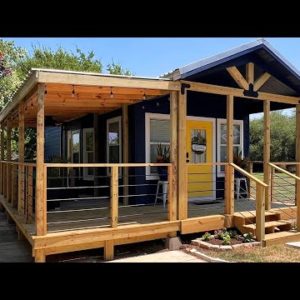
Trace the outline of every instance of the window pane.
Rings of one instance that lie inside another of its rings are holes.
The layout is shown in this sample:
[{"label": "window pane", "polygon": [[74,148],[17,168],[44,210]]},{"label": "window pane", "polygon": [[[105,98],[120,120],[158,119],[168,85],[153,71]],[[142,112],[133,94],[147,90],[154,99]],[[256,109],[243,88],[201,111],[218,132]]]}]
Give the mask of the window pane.
[{"label": "window pane", "polygon": [[109,145],[119,145],[119,134],[120,136],[119,129],[119,122],[109,123],[108,134],[108,139]]},{"label": "window pane", "polygon": [[227,128],[226,124],[221,124],[220,128],[221,140],[221,144],[226,144],[227,142]]},{"label": "window pane", "polygon": [[73,151],[73,158],[72,162],[75,163],[80,163],[79,158],[79,152],[75,152],[75,154]]},{"label": "window pane", "polygon": [[225,146],[221,146],[220,149],[220,162],[226,162],[227,160],[227,147]]},{"label": "window pane", "polygon": [[169,142],[170,140],[170,121],[168,120],[156,120],[152,119],[154,120],[150,120],[150,141],[153,142]]},{"label": "window pane", "polygon": [[233,152],[235,156],[238,156],[240,151],[240,146],[234,146],[233,148]]},{"label": "window pane", "polygon": [[233,130],[233,143],[236,144],[240,144],[240,125],[236,125],[238,124],[234,125]]},{"label": "window pane", "polygon": [[93,151],[93,142],[94,144],[93,135],[93,130],[92,132],[88,131],[90,132],[86,132],[86,151]]},{"label": "window pane", "polygon": [[109,146],[109,163],[119,163],[119,146]]},{"label": "window pane", "polygon": [[73,153],[75,152],[79,152],[80,146],[80,137],[79,132],[75,132],[77,133],[72,133],[72,141]]}]

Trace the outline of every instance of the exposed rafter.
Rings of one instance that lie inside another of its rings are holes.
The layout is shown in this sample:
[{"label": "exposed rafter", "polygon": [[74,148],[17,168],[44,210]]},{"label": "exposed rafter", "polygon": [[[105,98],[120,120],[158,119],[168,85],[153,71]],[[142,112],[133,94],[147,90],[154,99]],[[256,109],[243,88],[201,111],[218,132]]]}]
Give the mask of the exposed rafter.
[{"label": "exposed rafter", "polygon": [[268,80],[271,76],[269,73],[266,72],[258,78],[254,83],[254,91],[258,91]]},{"label": "exposed rafter", "polygon": [[254,83],[254,63],[251,63],[251,62],[247,64],[246,67],[246,79],[249,85]]},{"label": "exposed rafter", "polygon": [[240,72],[237,68],[238,67],[233,66],[231,67],[226,68],[229,73],[231,76],[233,78],[240,88],[244,88],[242,89],[247,90],[249,89],[249,85],[248,83]]}]

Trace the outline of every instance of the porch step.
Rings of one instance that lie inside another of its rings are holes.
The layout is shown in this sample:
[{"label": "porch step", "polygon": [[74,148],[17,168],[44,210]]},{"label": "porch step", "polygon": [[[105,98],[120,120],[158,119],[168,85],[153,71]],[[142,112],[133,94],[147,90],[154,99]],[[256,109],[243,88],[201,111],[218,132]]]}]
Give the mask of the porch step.
[{"label": "porch step", "polygon": [[[256,212],[254,211],[251,211],[247,212],[243,212],[235,213],[234,216],[233,221],[234,219],[234,225],[239,229],[243,227],[245,225],[250,225],[256,223]],[[280,213],[278,212],[274,212],[266,211],[265,214],[265,222],[278,221],[282,218],[280,218]]]},{"label": "porch step", "polygon": [[[273,233],[277,230],[280,231],[285,231],[290,230],[292,226],[290,222],[288,221],[279,220],[277,221],[271,221],[265,222],[265,232],[266,234]],[[246,224],[248,225],[243,225],[243,229],[246,231],[241,233],[243,233],[250,232],[255,235],[256,231],[256,224]]]},{"label": "porch step", "polygon": [[300,241],[300,232],[285,231],[281,231],[283,232],[272,233],[265,235],[265,240],[264,238],[263,245],[266,246],[280,244],[286,243],[287,242],[291,242]]}]

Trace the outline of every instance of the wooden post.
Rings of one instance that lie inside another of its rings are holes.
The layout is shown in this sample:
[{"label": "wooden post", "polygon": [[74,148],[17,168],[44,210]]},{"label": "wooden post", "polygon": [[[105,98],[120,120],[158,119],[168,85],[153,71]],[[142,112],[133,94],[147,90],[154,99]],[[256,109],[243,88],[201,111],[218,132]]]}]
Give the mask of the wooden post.
[{"label": "wooden post", "polygon": [[6,139],[7,147],[7,155],[6,159],[8,163],[7,162],[6,177],[6,190],[7,195],[6,197],[8,202],[12,201],[11,200],[11,196],[12,192],[11,187],[11,164],[9,163],[11,160],[11,132],[12,132],[10,123],[8,123],[7,126],[7,135]]},{"label": "wooden post", "polygon": [[271,176],[269,162],[270,164],[270,102],[271,101],[268,100],[264,101],[264,151],[263,155],[264,165],[264,181],[268,186],[268,188],[266,188],[265,197],[265,202],[266,210],[272,209],[271,208]]},{"label": "wooden post", "polygon": [[24,215],[24,206],[25,208],[24,201],[24,193],[25,189],[24,178],[24,173],[25,169],[23,164],[24,162],[24,147],[25,149],[24,142],[25,129],[24,114],[24,104],[22,101],[19,105],[19,112],[18,110],[19,116],[19,139],[18,143],[19,155],[19,159],[18,178],[18,188],[19,186],[18,193],[18,212],[20,215]]},{"label": "wooden post", "polygon": [[252,174],[253,174],[253,162],[249,162],[249,173]]},{"label": "wooden post", "polygon": [[105,241],[104,250],[104,260],[109,261],[109,260],[113,260],[114,256],[114,244],[113,240],[107,240],[109,241]]},{"label": "wooden post", "polygon": [[256,183],[256,237],[258,241],[263,241],[265,237],[265,192],[266,188],[260,184]]},{"label": "wooden post", "polygon": [[[122,108],[122,119],[123,137],[122,141],[123,157],[123,162],[128,164],[129,160],[129,145],[128,124],[128,105],[123,105]],[[128,178],[129,172],[129,168],[125,166],[122,170],[123,174],[123,197],[123,205],[128,205],[128,194],[129,188],[128,189],[129,180],[129,176]]]},{"label": "wooden post", "polygon": [[118,191],[119,187],[118,182],[118,166],[113,166],[111,169],[111,202],[110,206],[111,212],[111,227],[115,228],[118,224],[118,203],[119,195]]},{"label": "wooden post", "polygon": [[177,167],[177,162],[178,138],[177,134],[178,134],[178,94],[177,92],[171,92],[170,97],[170,162],[172,166],[169,170],[169,185],[170,183],[169,189],[169,193],[168,197],[169,201],[169,220],[177,220],[177,206],[178,202],[177,193],[177,185],[178,187],[177,180],[178,176]]},{"label": "wooden post", "polygon": [[254,64],[250,62],[250,64],[249,62],[246,66],[246,79],[248,83],[248,84],[252,84],[253,86],[254,82]]},{"label": "wooden post", "polygon": [[[296,168],[296,174],[299,178],[300,176],[300,104],[296,105],[296,152],[295,150],[296,156],[296,163],[297,161]],[[296,198],[297,214],[297,231],[300,231],[300,184],[299,180],[296,180],[296,195],[295,200]]]},{"label": "wooden post", "polygon": [[3,133],[3,159],[4,163],[3,164],[3,195],[5,199],[7,195],[7,186],[6,184],[7,180],[6,171],[7,167],[7,163],[5,151],[7,143],[7,141],[4,136],[4,131],[6,131],[6,127],[4,125],[2,129]]},{"label": "wooden post", "polygon": [[36,249],[35,252],[35,262],[43,263],[46,262],[46,258],[45,251],[44,249]]},{"label": "wooden post", "polygon": [[27,194],[27,210],[26,221],[27,223],[31,223],[32,222],[33,210],[33,168],[32,166],[28,166],[27,189],[26,188]]},{"label": "wooden post", "polygon": [[185,89],[179,93],[178,108],[178,171],[179,169],[178,176],[178,212],[179,220],[183,220],[188,218],[188,186],[187,188],[188,182],[188,173],[187,175],[188,170],[186,162],[186,122],[187,100],[187,93]]},{"label": "wooden post", "polygon": [[[1,125],[1,161],[4,161],[4,128],[2,122]],[[4,194],[4,188],[3,190],[4,180],[4,165],[5,164],[1,163],[1,174],[0,172],[1,178],[1,185],[0,183],[1,194]]]},{"label": "wooden post", "polygon": [[38,100],[37,123],[37,140],[36,142],[37,146],[36,169],[36,204],[35,202],[36,208],[35,212],[36,218],[36,235],[45,235],[47,232],[47,205],[45,197],[45,189],[46,183],[45,185],[44,162],[44,121],[45,123],[44,114],[44,100],[45,88],[44,84],[39,84],[38,89]]},{"label": "wooden post", "polygon": [[[230,215],[234,213],[234,168],[229,165],[227,165],[225,169],[225,214],[230,214]],[[234,98],[232,95],[228,95],[227,98],[227,160],[228,164],[233,163],[233,130],[234,108]]]}]

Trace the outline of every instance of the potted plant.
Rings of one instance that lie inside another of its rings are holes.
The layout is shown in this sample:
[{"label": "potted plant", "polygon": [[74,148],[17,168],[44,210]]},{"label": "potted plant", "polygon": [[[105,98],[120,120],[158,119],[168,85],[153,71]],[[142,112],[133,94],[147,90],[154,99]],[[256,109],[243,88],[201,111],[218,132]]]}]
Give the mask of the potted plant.
[{"label": "potted plant", "polygon": [[[156,162],[159,163],[169,163],[170,161],[170,150],[169,146],[165,145],[158,144],[157,149],[157,157]],[[168,168],[165,166],[158,166],[157,168],[159,177],[161,181],[167,181],[168,177]]]},{"label": "potted plant", "polygon": [[[234,164],[235,164],[239,167],[245,170],[247,170],[249,165],[249,159],[246,157],[243,158],[242,153],[240,150],[237,155],[234,155],[233,160]],[[235,170],[235,177],[244,177],[244,175],[239,172],[240,171]]]}]

